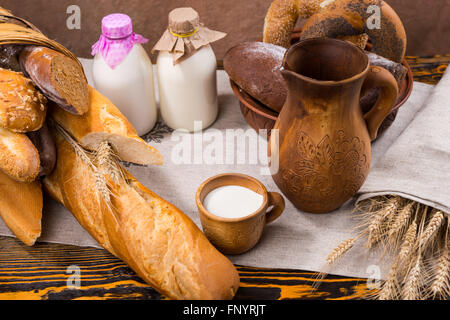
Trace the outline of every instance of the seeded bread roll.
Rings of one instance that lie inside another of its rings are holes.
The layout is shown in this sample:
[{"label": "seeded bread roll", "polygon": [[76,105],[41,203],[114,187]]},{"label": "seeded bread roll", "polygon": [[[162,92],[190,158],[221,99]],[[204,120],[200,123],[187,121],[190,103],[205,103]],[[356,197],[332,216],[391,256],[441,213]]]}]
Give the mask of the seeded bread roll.
[{"label": "seeded bread roll", "polygon": [[[401,63],[405,55],[407,39],[404,27],[400,19],[396,13],[385,1],[379,0],[334,0],[308,19],[302,29],[300,40],[322,37],[335,38],[345,36],[353,36],[363,34],[367,34],[372,44],[372,52],[377,54],[397,63]],[[379,8],[381,14],[379,26],[373,26],[369,23],[373,14],[371,8]]]},{"label": "seeded bread roll", "polygon": [[44,47],[29,46],[24,48],[20,56],[19,60],[23,71],[27,73],[48,99],[52,100],[65,110],[74,114],[82,115],[88,111],[89,105],[89,96],[88,85],[82,69],[74,60],[54,50]]},{"label": "seeded bread roll", "polygon": [[244,42],[230,49],[226,54],[224,58],[224,69],[232,80],[241,88],[254,98],[274,111],[279,112],[283,107],[287,93],[284,81],[281,74],[280,69],[286,49],[280,46],[261,42]]},{"label": "seeded bread roll", "polygon": [[30,140],[25,134],[15,133],[0,127],[0,170],[2,171],[16,181],[25,182],[30,182],[36,180],[40,169],[40,161],[39,152]]},{"label": "seeded bread roll", "polygon": [[0,127],[7,129],[14,132],[24,133],[39,130],[42,126],[45,120],[46,114],[46,99],[34,86],[31,80],[25,77],[20,73],[4,69],[0,69]]}]

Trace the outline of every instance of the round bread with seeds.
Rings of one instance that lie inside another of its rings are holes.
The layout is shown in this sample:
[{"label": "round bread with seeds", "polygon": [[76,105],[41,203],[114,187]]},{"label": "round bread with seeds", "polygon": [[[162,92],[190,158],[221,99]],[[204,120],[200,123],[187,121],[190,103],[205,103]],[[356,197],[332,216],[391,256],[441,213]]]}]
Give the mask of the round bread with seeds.
[{"label": "round bread with seeds", "polygon": [[21,73],[16,72],[0,68],[0,127],[14,132],[21,133],[32,132],[40,129],[45,121],[47,100],[36,88],[31,80],[27,78]]}]

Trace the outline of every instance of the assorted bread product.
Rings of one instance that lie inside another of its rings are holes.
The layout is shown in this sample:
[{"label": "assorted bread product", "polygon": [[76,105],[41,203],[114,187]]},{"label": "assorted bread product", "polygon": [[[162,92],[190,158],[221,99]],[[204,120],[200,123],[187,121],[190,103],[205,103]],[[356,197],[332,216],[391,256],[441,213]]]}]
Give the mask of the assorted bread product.
[{"label": "assorted bread product", "polygon": [[[0,8],[0,48],[4,49],[0,61],[5,68],[0,70],[0,216],[13,233],[27,245],[33,245],[40,235],[43,201],[41,181],[49,194],[68,209],[99,244],[126,263],[149,284],[170,299],[232,299],[239,286],[239,276],[233,264],[215,248],[193,222],[177,208],[142,185],[119,164],[119,160],[145,165],[162,165],[162,155],[139,137],[135,129],[113,103],[88,84],[80,63],[67,49],[47,38],[32,25]],[[9,23],[16,18],[20,24]],[[21,72],[11,71],[18,68]]]},{"label": "assorted bread product", "polygon": [[87,112],[89,108],[89,93],[87,81],[80,65],[72,59],[54,50],[40,46],[27,46],[22,51],[19,59],[22,70],[28,74],[33,81],[48,98],[56,103],[65,110],[74,114],[81,115]]},{"label": "assorted bread product", "polygon": [[162,165],[162,157],[158,151],[149,145],[138,136],[134,128],[116,107],[108,99],[93,88],[89,87],[90,106],[88,111],[84,115],[80,116],[69,113],[54,105],[51,106],[49,112],[52,118],[60,125],[85,148],[92,151],[96,151],[102,142],[107,141],[114,149],[120,159],[124,161],[145,165]]},{"label": "assorted bread product", "polygon": [[32,246],[41,234],[41,223],[43,203],[43,197],[41,183],[38,181],[27,183],[18,182],[7,175],[0,170],[0,193],[1,197],[0,206],[0,216],[9,229],[15,234],[18,239],[28,246]]},{"label": "assorted bread product", "polygon": [[265,42],[281,46],[287,48],[291,46],[291,35],[294,29],[296,23],[299,18],[308,18],[320,10],[321,0],[274,0],[271,4],[266,15],[264,23],[263,40]]},{"label": "assorted bread product", "polygon": [[216,250],[192,221],[178,209],[143,186],[114,160],[100,161],[100,155],[94,156],[86,152],[63,130],[57,128],[54,132],[58,153],[58,160],[56,168],[52,174],[44,179],[44,184],[51,194],[72,212],[83,227],[106,249],[124,261],[140,276],[165,296],[175,299],[231,299],[236,292],[239,284],[239,277],[232,263]]},{"label": "assorted bread product", "polygon": [[38,131],[27,133],[28,138],[29,138],[38,151],[40,160],[40,164],[39,177],[43,177],[51,173],[55,167],[56,161],[56,150],[54,142],[46,123],[44,123],[41,129],[38,130]]},{"label": "assorted bread product", "polygon": [[[334,0],[308,19],[302,29],[300,40],[323,37],[335,38],[339,36],[350,36],[362,34],[367,34],[372,44],[372,52],[398,63],[401,63],[405,55],[406,49],[406,32],[400,19],[393,9],[385,2],[380,0]],[[377,6],[381,11],[381,16],[379,20],[380,26],[373,26],[369,24],[369,19],[373,13],[369,8],[371,6]]]},{"label": "assorted bread product", "polygon": [[[77,220],[101,246],[126,263],[143,279],[158,291],[170,299],[232,299],[239,288],[239,276],[233,264],[213,246],[192,220],[176,207],[144,186],[123,167],[119,161],[145,165],[163,165],[162,155],[142,139],[132,124],[113,102],[88,84],[81,64],[69,50],[44,36],[35,26],[0,7],[0,216],[13,233],[27,245],[33,245],[40,235],[43,203],[42,187],[52,197],[67,208]],[[345,42],[333,40],[358,51],[367,66],[367,56],[371,65],[386,68],[385,75],[395,85],[389,71],[400,86],[408,71],[402,64],[406,48],[406,34],[399,17],[387,3],[377,0],[274,0],[270,6],[264,22],[263,42],[244,42],[230,49],[224,59],[224,68],[233,82],[249,95],[277,115],[281,112],[287,97],[286,83],[282,76],[283,57],[293,41],[292,33],[299,18],[307,19],[300,35],[300,40],[323,37],[344,39],[363,49],[372,48],[366,54]],[[217,115],[216,60],[210,43],[223,38],[225,34],[210,30],[200,24],[197,12],[190,8],[179,8],[171,12],[168,28],[154,48],[159,51],[158,70],[162,117],[171,128],[194,131],[193,122],[202,118],[205,128],[214,122]],[[104,21],[104,32],[94,50],[97,67],[94,76],[110,97],[117,96],[117,90],[109,81],[112,74],[120,80],[127,75],[134,75],[141,69],[153,70],[141,44],[147,40],[132,32],[131,19],[123,15],[113,15]],[[128,101],[137,96],[132,114],[141,134],[149,131],[156,121],[156,109],[153,95],[144,97],[149,88],[140,87],[140,97],[131,93],[135,79],[121,89],[130,91],[126,99],[120,94],[124,112]],[[380,28],[369,28],[366,23],[370,15],[367,9],[372,5],[380,6],[382,16]],[[380,92],[373,88],[360,102],[365,114],[376,104]],[[131,50],[114,52],[102,44],[117,43]],[[149,103],[147,118],[139,118],[139,109],[143,102]],[[303,139],[311,151],[312,140],[304,135],[293,145],[295,149]],[[126,57],[131,57],[126,71],[119,68]],[[147,72],[144,83],[148,84],[153,77]],[[364,180],[370,168],[364,166]],[[359,108],[359,93],[354,104]],[[297,175],[290,179],[298,184]],[[346,146],[346,137],[340,137]],[[371,72],[380,72],[376,67]]]},{"label": "assorted bread product", "polygon": [[286,89],[284,80],[281,75],[280,69],[282,60],[285,53],[286,49],[282,47],[268,43],[258,42],[244,42],[230,49],[226,54],[223,62],[225,71],[234,82],[254,98],[262,103],[269,108],[277,112],[281,111],[286,98]]},{"label": "assorted bread product", "polygon": [[0,127],[15,132],[24,133],[39,130],[43,125],[46,115],[46,99],[36,88],[31,80],[27,78],[21,73],[16,72],[4,69],[0,69]]},{"label": "assorted bread product", "polygon": [[40,168],[40,159],[39,152],[28,137],[24,134],[12,132],[6,129],[0,128],[0,171],[17,181],[22,182],[31,182],[37,179]]}]

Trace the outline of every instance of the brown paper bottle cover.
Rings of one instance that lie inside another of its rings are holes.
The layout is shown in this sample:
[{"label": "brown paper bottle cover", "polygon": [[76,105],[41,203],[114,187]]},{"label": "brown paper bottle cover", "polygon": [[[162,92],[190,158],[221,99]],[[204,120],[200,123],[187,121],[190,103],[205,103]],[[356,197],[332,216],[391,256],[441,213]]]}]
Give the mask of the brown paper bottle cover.
[{"label": "brown paper bottle cover", "polygon": [[190,56],[202,47],[225,37],[226,33],[211,30],[201,24],[200,22],[198,13],[193,9],[189,7],[173,9],[169,14],[169,23],[168,28],[164,33],[152,50],[152,54],[155,51],[168,51],[173,54],[174,64],[178,63],[181,58],[186,58]]}]

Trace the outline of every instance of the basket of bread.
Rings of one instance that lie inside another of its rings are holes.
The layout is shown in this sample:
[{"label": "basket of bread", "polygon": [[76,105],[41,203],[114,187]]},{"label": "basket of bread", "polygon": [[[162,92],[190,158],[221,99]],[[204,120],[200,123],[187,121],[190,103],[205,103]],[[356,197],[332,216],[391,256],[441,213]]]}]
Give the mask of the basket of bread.
[{"label": "basket of bread", "polygon": [[[408,99],[412,91],[413,79],[412,72],[405,58],[406,44],[406,34],[402,22],[395,12],[385,1],[377,0],[274,0],[269,8],[265,19],[262,42],[247,42],[239,44],[228,51],[224,59],[224,69],[229,75],[232,89],[240,101],[241,111],[248,124],[256,130],[264,129],[271,130],[286,99],[287,92],[280,70],[285,52],[292,45],[303,40],[323,37],[343,39],[365,50],[371,65],[379,66],[389,70],[397,81],[399,92],[396,104],[380,128],[379,135],[389,128],[395,120],[398,110]],[[361,98],[361,107],[365,114],[376,104],[378,93],[375,88]],[[377,14],[374,8],[379,8],[380,19],[379,26],[374,22],[370,23],[374,13]],[[296,28],[296,22],[301,18],[307,20],[301,28]]]},{"label": "basket of bread", "polygon": [[47,192],[51,197],[65,206],[100,245],[125,262],[150,285],[170,299],[228,299],[233,297],[239,285],[239,276],[231,262],[214,248],[193,222],[181,211],[142,185],[122,166],[121,161],[145,165],[162,165],[162,158],[159,152],[141,139],[127,120],[113,104],[88,84],[81,65],[75,56],[60,44],[49,39],[30,23],[0,7],[0,216],[13,233],[26,245],[33,245],[41,233],[41,218],[45,207],[43,192]]}]

